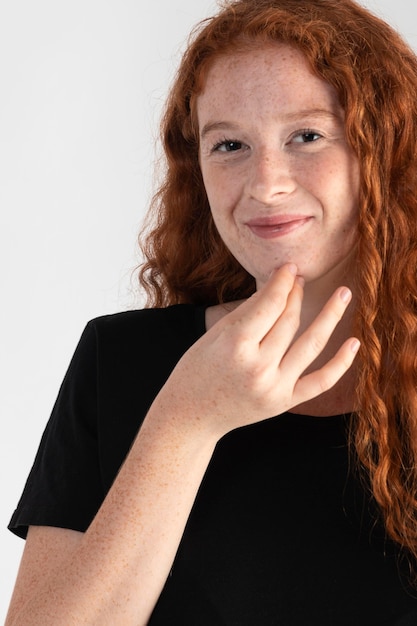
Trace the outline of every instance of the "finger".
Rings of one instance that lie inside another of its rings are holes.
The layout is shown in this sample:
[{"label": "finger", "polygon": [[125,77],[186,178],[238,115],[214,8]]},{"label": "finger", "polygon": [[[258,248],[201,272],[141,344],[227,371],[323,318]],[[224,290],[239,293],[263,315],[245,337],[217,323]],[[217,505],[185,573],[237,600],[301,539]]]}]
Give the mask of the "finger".
[{"label": "finger", "polygon": [[313,398],[327,391],[335,385],[351,366],[360,346],[360,342],[355,338],[350,338],[343,344],[334,357],[329,360],[324,366],[319,369],[300,378],[295,385],[293,396],[294,406]]},{"label": "finger", "polygon": [[305,370],[319,355],[323,350],[338,323],[342,317],[351,299],[352,293],[345,287],[340,287],[333,295],[316,318],[303,334],[295,341],[282,360],[281,366],[285,368],[287,374],[294,376],[294,380],[298,378]]},{"label": "finger", "polygon": [[270,278],[264,286],[236,309],[229,314],[221,321],[224,321],[223,327],[229,331],[231,327],[235,326],[242,335],[242,340],[246,337],[251,341],[259,344],[268,333],[286,308],[289,295],[294,286],[297,270],[295,264],[286,264],[271,274]]},{"label": "finger", "polygon": [[287,299],[286,307],[281,315],[261,342],[262,357],[267,361],[271,361],[279,364],[290,346],[299,327],[303,295],[303,289],[304,281],[299,276],[295,281],[292,289]]}]

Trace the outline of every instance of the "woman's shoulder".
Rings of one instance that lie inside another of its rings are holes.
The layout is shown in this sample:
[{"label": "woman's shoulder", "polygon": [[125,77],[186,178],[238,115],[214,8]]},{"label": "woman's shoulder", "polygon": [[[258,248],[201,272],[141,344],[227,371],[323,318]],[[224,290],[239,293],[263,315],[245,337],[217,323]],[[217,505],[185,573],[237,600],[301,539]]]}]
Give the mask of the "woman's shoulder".
[{"label": "woman's shoulder", "polygon": [[242,300],[228,303],[211,306],[200,304],[177,304],[159,308],[145,308],[123,311],[94,318],[87,324],[101,334],[115,334],[120,335],[126,333],[131,339],[133,334],[141,334],[145,331],[167,334],[175,333],[186,334],[197,338],[240,304]]},{"label": "woman's shoulder", "polygon": [[106,358],[111,362],[115,358],[121,358],[125,364],[129,360],[136,360],[138,354],[146,354],[148,359],[163,356],[169,362],[178,358],[209,329],[225,315],[239,304],[235,302],[222,305],[213,306],[190,304],[178,304],[160,308],[147,308],[125,311],[96,317],[89,321],[84,332],[85,341],[93,350],[97,350],[101,362]]},{"label": "woman's shoulder", "polygon": [[119,342],[125,338],[131,341],[136,337],[143,339],[149,334],[162,336],[179,334],[197,338],[205,332],[205,313],[206,307],[202,305],[179,304],[161,308],[148,308],[129,310],[97,317],[90,320],[87,326],[93,330],[101,340],[116,338]]}]

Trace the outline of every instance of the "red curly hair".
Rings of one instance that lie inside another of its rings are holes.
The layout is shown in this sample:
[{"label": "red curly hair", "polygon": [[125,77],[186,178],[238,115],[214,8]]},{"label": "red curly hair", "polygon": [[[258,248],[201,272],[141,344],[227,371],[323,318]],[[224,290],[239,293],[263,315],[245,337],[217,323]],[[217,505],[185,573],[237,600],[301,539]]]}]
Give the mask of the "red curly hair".
[{"label": "red curly hair", "polygon": [[195,99],[201,91],[210,64],[221,55],[271,42],[280,42],[297,47],[306,57],[315,73],[333,85],[345,112],[347,138],[361,165],[358,241],[359,256],[356,271],[356,293],[358,304],[355,321],[355,334],[361,341],[356,409],[351,430],[351,444],[360,468],[364,469],[371,494],[377,503],[388,535],[403,548],[416,566],[417,560],[417,172],[416,162],[417,128],[417,58],[409,47],[391,27],[352,0],[238,0],[226,2],[217,15],[202,22],[193,34],[172,87],[162,122],[162,134],[166,160],[165,180],[154,198],[151,214],[153,224],[142,244],[146,260],[140,272],[140,280],[148,295],[148,305],[161,306],[176,303],[215,303],[248,297],[255,290],[255,281],[231,255],[221,240],[213,223],[198,163],[198,135],[195,119]]}]

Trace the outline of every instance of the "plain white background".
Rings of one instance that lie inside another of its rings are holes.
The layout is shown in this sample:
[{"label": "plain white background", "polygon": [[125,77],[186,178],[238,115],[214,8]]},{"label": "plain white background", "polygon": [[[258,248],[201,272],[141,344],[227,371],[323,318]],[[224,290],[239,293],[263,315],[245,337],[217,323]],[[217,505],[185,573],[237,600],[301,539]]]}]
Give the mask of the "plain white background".
[{"label": "plain white background", "polygon": [[[216,0],[156,0],[150,4],[135,0],[79,0],[60,2],[51,0],[2,0],[0,7],[0,251],[1,292],[0,327],[0,466],[1,486],[0,523],[0,620],[4,619],[23,544],[5,528],[17,502],[63,376],[84,325],[91,317],[141,306],[133,271],[139,260],[136,239],[151,193],[156,134],[160,109],[189,30],[198,20],[212,13]],[[364,4],[391,22],[417,50],[417,30],[410,0],[363,0]]]}]

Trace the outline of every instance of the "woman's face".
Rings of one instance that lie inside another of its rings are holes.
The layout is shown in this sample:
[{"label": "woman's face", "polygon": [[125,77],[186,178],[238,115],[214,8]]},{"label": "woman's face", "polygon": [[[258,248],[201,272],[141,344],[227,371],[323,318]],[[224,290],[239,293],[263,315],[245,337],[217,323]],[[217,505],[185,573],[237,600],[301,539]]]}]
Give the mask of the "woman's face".
[{"label": "woman's face", "polygon": [[248,52],[220,57],[209,70],[203,92],[198,96],[197,105],[200,145],[199,157],[203,178],[215,224],[225,244],[240,263],[256,280],[258,288],[265,282],[272,271],[288,261],[295,262],[306,282],[324,279],[339,284],[339,278],[345,274],[355,246],[357,226],[359,178],[358,161],[345,139],[344,116],[333,87],[312,73],[303,55],[288,45],[276,44]]}]

